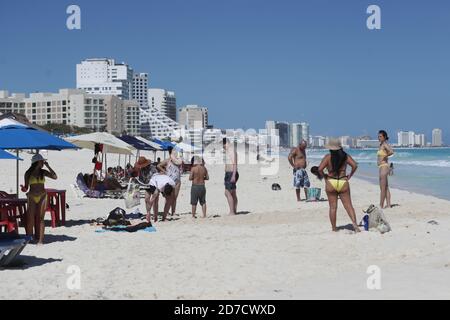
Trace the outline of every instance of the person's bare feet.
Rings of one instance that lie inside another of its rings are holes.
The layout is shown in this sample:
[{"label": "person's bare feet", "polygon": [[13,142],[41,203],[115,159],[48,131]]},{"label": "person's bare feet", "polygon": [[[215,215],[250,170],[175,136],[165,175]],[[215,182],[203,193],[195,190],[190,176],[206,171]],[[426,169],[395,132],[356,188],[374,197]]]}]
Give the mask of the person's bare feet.
[{"label": "person's bare feet", "polygon": [[360,233],[361,231],[358,225],[357,224],[353,224],[354,231],[357,233]]}]

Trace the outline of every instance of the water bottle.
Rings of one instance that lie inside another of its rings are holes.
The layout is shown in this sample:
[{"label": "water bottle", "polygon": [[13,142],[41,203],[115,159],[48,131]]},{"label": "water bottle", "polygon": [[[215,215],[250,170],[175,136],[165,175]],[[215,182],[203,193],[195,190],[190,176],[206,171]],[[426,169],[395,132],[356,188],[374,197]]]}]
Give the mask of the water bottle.
[{"label": "water bottle", "polygon": [[369,215],[365,215],[363,218],[364,227],[365,231],[368,231],[369,229]]}]

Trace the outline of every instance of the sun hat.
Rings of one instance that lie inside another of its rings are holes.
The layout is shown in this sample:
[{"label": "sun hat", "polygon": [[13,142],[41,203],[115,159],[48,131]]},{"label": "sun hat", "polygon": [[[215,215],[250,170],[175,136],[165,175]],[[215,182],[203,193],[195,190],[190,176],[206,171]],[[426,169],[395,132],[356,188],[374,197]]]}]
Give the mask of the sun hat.
[{"label": "sun hat", "polygon": [[33,164],[40,161],[44,161],[48,160],[46,159],[40,154],[36,154],[32,157],[31,162]]},{"label": "sun hat", "polygon": [[141,169],[146,167],[150,165],[151,163],[151,161],[144,157],[139,157],[139,158],[135,165],[136,168]]},{"label": "sun hat", "polygon": [[339,139],[335,139],[333,138],[328,141],[328,142],[325,146],[325,148],[330,150],[334,150],[334,151],[342,149],[342,145]]}]

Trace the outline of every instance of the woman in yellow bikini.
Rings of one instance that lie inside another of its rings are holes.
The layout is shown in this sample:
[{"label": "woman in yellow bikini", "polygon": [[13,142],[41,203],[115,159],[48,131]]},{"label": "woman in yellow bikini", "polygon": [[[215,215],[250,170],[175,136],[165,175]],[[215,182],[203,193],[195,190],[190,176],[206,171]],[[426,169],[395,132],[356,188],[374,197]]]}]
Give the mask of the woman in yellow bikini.
[{"label": "woman in yellow bikini", "polygon": [[[337,231],[336,222],[336,216],[339,197],[352,222],[355,233],[360,231],[356,221],[356,216],[354,208],[352,204],[349,181],[356,171],[357,169],[357,165],[353,158],[344,151],[339,140],[334,139],[330,139],[329,143],[325,147],[330,150],[330,154],[326,155],[322,160],[317,173],[319,179],[325,178],[326,182],[326,191],[330,207],[329,210],[330,219],[333,231]],[[346,174],[347,164],[352,168],[350,175]],[[323,173],[326,168],[327,174]]]},{"label": "woman in yellow bikini", "polygon": [[[28,204],[28,209],[26,223],[26,234],[32,236],[33,236],[33,225],[35,229],[35,239],[39,244],[43,244],[45,224],[44,222],[45,212],[47,204],[47,195],[45,189],[45,178],[57,179],[57,175],[54,171],[40,154],[37,154],[32,157],[31,166],[26,172],[24,178],[26,184],[21,186],[22,192],[27,192]],[[47,167],[48,171],[43,169],[44,165]]]},{"label": "woman in yellow bikini", "polygon": [[[380,208],[391,208],[391,195],[389,189],[388,178],[390,171],[390,165],[387,159],[394,154],[394,153],[387,141],[389,139],[386,131],[380,130],[378,134],[378,139],[380,143],[379,149],[377,153],[377,164],[379,168],[379,177],[381,194],[380,195]],[[386,206],[384,206],[385,200],[386,202]]]}]

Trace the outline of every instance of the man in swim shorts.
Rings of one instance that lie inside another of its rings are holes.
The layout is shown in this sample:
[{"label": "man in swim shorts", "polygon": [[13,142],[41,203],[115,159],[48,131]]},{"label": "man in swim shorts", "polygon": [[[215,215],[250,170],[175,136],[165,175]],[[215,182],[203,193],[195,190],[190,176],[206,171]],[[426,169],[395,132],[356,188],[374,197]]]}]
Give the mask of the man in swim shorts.
[{"label": "man in swim shorts", "polygon": [[307,197],[307,188],[310,188],[310,183],[308,175],[306,169],[307,165],[306,156],[306,152],[307,142],[303,139],[298,146],[292,149],[290,154],[288,158],[289,163],[293,168],[294,182],[293,184],[296,190],[297,201],[301,201],[300,191],[303,187],[305,193],[305,197]]}]

